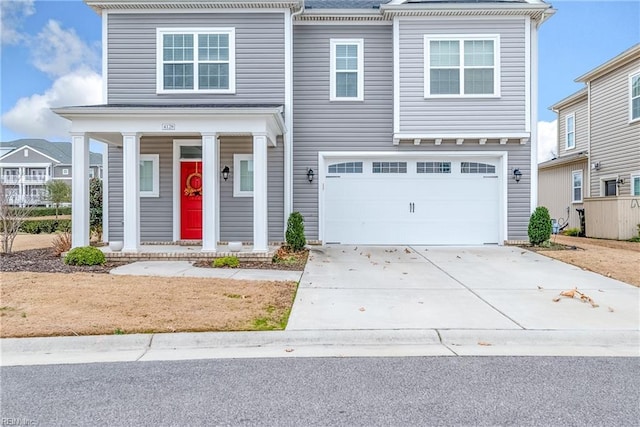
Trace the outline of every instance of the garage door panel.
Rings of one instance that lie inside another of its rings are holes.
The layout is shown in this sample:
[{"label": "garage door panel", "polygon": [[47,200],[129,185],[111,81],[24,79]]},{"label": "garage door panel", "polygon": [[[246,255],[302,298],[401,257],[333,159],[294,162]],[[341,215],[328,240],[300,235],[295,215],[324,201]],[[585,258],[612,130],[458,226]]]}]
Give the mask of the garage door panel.
[{"label": "garage door panel", "polygon": [[[416,173],[416,162],[408,161],[407,174],[370,174],[371,163],[364,161],[363,173],[342,175],[338,178],[326,178],[323,201],[324,209],[324,241],[329,242],[338,242],[346,244],[473,244],[498,243],[501,210],[500,181],[495,174],[460,174],[460,162],[452,162],[451,173]],[[492,159],[493,164],[499,163],[499,159]]]}]

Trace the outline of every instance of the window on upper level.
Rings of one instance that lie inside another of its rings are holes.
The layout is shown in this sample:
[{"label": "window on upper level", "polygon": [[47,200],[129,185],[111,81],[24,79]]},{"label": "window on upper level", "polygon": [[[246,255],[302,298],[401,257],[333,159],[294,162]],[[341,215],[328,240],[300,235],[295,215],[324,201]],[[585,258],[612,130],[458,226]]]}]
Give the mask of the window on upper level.
[{"label": "window on upper level", "polygon": [[630,121],[640,120],[640,72],[630,76]]},{"label": "window on upper level", "polygon": [[572,172],[572,203],[578,203],[582,202],[583,198],[583,194],[582,190],[583,186],[583,172],[580,170]]},{"label": "window on upper level", "polygon": [[571,114],[565,117],[565,133],[566,149],[570,149],[575,148],[575,114]]},{"label": "window on upper level", "polygon": [[430,36],[426,35],[424,41],[424,52],[425,66],[424,71],[425,97],[453,97],[457,96],[470,97],[500,97],[499,35],[477,36]]},{"label": "window on upper level", "polygon": [[330,44],[330,67],[331,71],[330,82],[330,101],[337,101],[344,100],[347,101],[362,101],[364,97],[364,58],[363,49],[364,43],[363,39],[331,39]]},{"label": "window on upper level", "polygon": [[192,92],[215,93],[235,93],[235,28],[229,28],[185,29],[173,28],[157,29],[157,93],[188,93]]}]

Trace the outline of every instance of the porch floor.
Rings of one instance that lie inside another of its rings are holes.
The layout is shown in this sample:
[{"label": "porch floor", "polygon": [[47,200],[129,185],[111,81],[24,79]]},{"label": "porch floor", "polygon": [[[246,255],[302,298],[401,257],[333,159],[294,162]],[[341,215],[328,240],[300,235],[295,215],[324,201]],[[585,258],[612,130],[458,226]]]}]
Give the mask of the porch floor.
[{"label": "porch floor", "polygon": [[244,244],[240,252],[231,252],[226,245],[218,245],[217,252],[202,252],[202,246],[196,245],[191,245],[187,246],[183,245],[165,244],[160,245],[146,244],[142,244],[137,252],[112,251],[108,246],[100,247],[108,261],[167,261],[171,260],[188,261],[198,261],[211,260],[227,256],[235,256],[242,260],[249,261],[259,261],[270,262],[280,245],[270,245],[267,252],[253,252],[253,246]]}]

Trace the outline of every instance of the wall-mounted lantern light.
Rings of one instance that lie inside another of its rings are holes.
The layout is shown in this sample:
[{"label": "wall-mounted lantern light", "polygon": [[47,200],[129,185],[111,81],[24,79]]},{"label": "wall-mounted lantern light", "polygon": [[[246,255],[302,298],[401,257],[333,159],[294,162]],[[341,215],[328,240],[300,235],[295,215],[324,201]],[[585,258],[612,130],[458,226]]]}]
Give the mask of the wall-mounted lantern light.
[{"label": "wall-mounted lantern light", "polygon": [[307,178],[310,184],[311,183],[312,183],[315,175],[313,169],[308,169],[307,174]]},{"label": "wall-mounted lantern light", "polygon": [[516,183],[520,182],[521,176],[522,178],[522,172],[519,170],[521,169],[515,169],[513,172],[513,177],[516,182]]},{"label": "wall-mounted lantern light", "polygon": [[227,181],[229,177],[230,170],[228,166],[225,165],[222,171],[221,172],[222,176],[225,182],[226,181]]},{"label": "wall-mounted lantern light", "polygon": [[616,180],[616,184],[619,186],[624,184],[624,180],[623,178],[619,178]]}]

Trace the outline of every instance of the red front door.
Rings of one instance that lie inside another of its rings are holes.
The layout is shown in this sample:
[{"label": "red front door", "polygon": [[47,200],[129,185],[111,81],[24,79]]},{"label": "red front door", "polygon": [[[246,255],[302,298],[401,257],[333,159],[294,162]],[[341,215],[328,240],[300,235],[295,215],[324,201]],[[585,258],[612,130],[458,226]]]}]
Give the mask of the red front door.
[{"label": "red front door", "polygon": [[198,161],[196,162],[181,162],[181,239],[186,240],[202,240],[202,162]]}]

